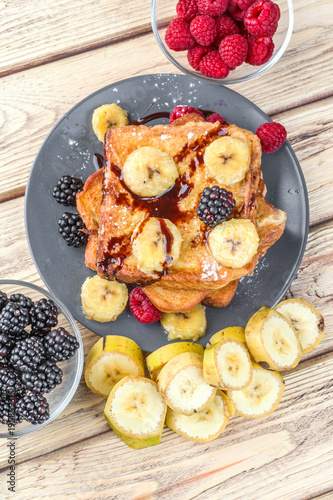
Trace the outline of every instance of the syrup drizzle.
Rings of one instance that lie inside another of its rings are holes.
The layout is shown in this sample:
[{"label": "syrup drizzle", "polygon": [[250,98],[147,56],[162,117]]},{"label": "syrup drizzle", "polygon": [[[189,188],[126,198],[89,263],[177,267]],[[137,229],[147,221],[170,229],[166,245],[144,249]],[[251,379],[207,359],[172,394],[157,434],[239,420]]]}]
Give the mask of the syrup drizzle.
[{"label": "syrup drizzle", "polygon": [[[111,164],[108,160],[105,162],[102,156],[97,154],[93,156],[100,168],[104,165],[111,169],[118,178],[120,183],[123,188],[123,192],[116,191],[115,195],[117,204],[134,210],[138,209],[146,212],[147,217],[155,217],[159,219],[160,230],[164,238],[164,251],[166,258],[161,276],[167,274],[167,266],[172,260],[171,251],[173,240],[172,234],[168,229],[163,219],[168,219],[174,223],[185,220],[189,217],[188,213],[181,210],[178,205],[181,200],[189,195],[194,186],[191,178],[195,172],[203,162],[203,157],[206,146],[218,136],[227,135],[226,122],[220,125],[219,129],[211,132],[204,137],[188,143],[174,156],[174,162],[179,163],[185,161],[190,152],[195,151],[196,154],[190,163],[188,171],[183,175],[179,176],[174,185],[169,190],[154,198],[143,198],[137,195],[130,190],[125,183],[122,177],[122,171],[117,165]],[[98,270],[104,273],[108,272],[114,274],[121,270],[124,264],[125,259],[129,256],[131,247],[128,235],[111,238],[101,260],[97,265]],[[143,124],[158,118],[169,117],[170,113],[164,112],[157,112],[140,119],[136,122],[132,122],[132,124]],[[142,231],[144,224],[139,226],[138,230]],[[207,241],[207,234],[203,237]]]}]

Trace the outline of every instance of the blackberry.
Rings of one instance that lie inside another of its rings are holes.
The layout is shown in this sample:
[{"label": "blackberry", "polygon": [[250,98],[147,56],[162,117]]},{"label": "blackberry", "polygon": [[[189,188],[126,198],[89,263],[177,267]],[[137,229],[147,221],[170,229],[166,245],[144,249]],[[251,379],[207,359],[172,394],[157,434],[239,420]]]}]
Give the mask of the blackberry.
[{"label": "blackberry", "polygon": [[62,361],[69,359],[74,355],[79,346],[79,344],[76,339],[67,331],[63,328],[59,328],[48,333],[44,338],[45,357],[50,360],[55,362]]},{"label": "blackberry", "polygon": [[22,385],[19,377],[17,373],[13,369],[6,365],[0,363],[0,397],[14,396],[22,393]]},{"label": "blackberry", "polygon": [[57,202],[63,205],[68,206],[75,206],[76,202],[76,194],[81,191],[83,187],[83,183],[80,179],[73,177],[69,175],[65,175],[59,179],[56,185],[53,190],[53,195]]},{"label": "blackberry", "polygon": [[235,205],[235,201],[231,192],[229,192],[225,189],[218,186],[214,186],[211,188],[205,188],[201,196],[196,212],[200,220],[201,220],[208,226],[212,228],[229,218]]},{"label": "blackberry", "polygon": [[49,419],[50,414],[49,407],[47,400],[41,394],[37,394],[29,390],[22,398],[17,401],[16,408],[17,412],[20,417],[34,425],[41,423]]},{"label": "blackberry", "polygon": [[0,332],[0,361],[2,361],[6,360],[17,339],[16,335],[9,333],[11,332],[5,333]]},{"label": "blackberry", "polygon": [[8,302],[3,308],[0,314],[0,330],[4,333],[10,332],[14,333],[18,333],[24,329],[30,322],[29,312],[24,308],[12,302]]},{"label": "blackberry", "polygon": [[0,311],[2,310],[4,306],[8,303],[8,298],[6,293],[1,291],[0,292]]},{"label": "blackberry", "polygon": [[32,333],[37,333],[38,335],[42,335],[49,332],[51,328],[57,325],[58,317],[58,309],[53,301],[42,298],[34,304],[30,311],[31,325],[31,329]]},{"label": "blackberry", "polygon": [[48,360],[44,360],[41,364],[38,365],[36,372],[27,372],[23,373],[22,377],[22,381],[26,388],[33,391],[33,392],[42,394],[49,392],[62,382],[62,370],[53,362]]},{"label": "blackberry", "polygon": [[22,420],[21,416],[17,413],[17,403],[18,399],[15,397],[9,396],[11,397],[0,397],[0,421],[2,424],[6,424],[10,423],[14,425],[21,422]]},{"label": "blackberry", "polygon": [[32,337],[24,339],[16,343],[15,347],[12,349],[9,360],[10,365],[16,370],[23,372],[30,371],[36,371],[38,365],[44,357],[45,352],[42,340],[39,338],[32,336]]},{"label": "blackberry", "polygon": [[25,295],[17,293],[18,294],[12,294],[10,297],[10,301],[24,308],[29,311],[33,305],[33,301],[28,297],[25,296]]},{"label": "blackberry", "polygon": [[59,232],[62,236],[68,246],[80,247],[86,244],[88,237],[87,233],[82,231],[87,229],[81,218],[78,214],[73,214],[66,211],[59,220],[58,224],[59,226]]}]

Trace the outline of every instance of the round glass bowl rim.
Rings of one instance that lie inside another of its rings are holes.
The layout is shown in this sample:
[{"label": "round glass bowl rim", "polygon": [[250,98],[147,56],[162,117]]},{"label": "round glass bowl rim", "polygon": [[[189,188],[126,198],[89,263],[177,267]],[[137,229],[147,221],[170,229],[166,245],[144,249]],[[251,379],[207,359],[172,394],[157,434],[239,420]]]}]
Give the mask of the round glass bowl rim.
[{"label": "round glass bowl rim", "polygon": [[288,2],[289,20],[287,32],[284,40],[281,46],[274,56],[265,64],[251,74],[236,78],[224,79],[224,80],[207,77],[203,75],[199,75],[197,72],[189,70],[180,64],[171,54],[167,49],[161,39],[157,25],[155,15],[156,5],[158,0],[152,0],[151,7],[151,23],[153,32],[160,48],[164,54],[178,69],[184,73],[199,79],[205,80],[205,81],[219,85],[239,83],[251,80],[262,74],[271,68],[277,63],[284,53],[288,46],[292,35],[294,24],[294,13],[292,0],[283,0]]},{"label": "round glass bowl rim", "polygon": [[[48,420],[40,424],[35,425],[31,425],[25,429],[14,431],[14,437],[20,436],[28,434],[45,426],[54,420],[59,414],[63,412],[73,397],[77,389],[80,382],[83,369],[84,354],[83,353],[83,343],[79,329],[74,319],[69,311],[64,304],[48,291],[34,284],[18,280],[4,279],[0,279],[0,285],[13,285],[19,287],[24,287],[32,289],[44,295],[49,299],[53,300],[62,314],[64,315],[71,326],[74,334],[79,344],[79,348],[77,351],[77,362],[78,368],[76,372],[74,380],[70,390],[65,397],[61,405],[57,408],[54,411]],[[4,438],[9,437],[8,433],[2,433],[0,428],[0,438]]]}]

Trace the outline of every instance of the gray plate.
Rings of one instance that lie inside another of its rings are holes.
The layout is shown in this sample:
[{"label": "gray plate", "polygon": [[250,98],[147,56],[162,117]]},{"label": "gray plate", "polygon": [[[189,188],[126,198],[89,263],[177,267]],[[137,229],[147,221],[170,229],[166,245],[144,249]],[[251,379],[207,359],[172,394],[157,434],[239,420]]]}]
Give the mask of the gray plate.
[{"label": "gray plate", "polygon": [[[84,266],[84,248],[68,247],[58,232],[58,220],[64,211],[75,212],[75,207],[64,207],[56,202],[52,195],[53,188],[60,177],[66,174],[75,175],[85,181],[94,170],[93,153],[103,153],[102,143],[97,140],[91,126],[91,118],[94,109],[102,104],[117,102],[129,112],[129,118],[135,120],[154,102],[150,112],[171,110],[176,105],[187,104],[221,113],[225,119],[240,127],[255,131],[259,125],[270,120],[268,116],[248,100],[228,88],[208,84],[187,76],[166,74],[135,77],[115,83],[100,90],[89,96],[74,107],[57,123],[44,142],[33,164],[26,191],[25,212],[26,233],[32,257],[42,279],[50,291],[64,303],[79,322],[98,335],[117,334],[129,336],[139,344],[143,350],[152,351],[167,343],[167,337],[159,323],[144,326],[135,320],[127,308],[115,322],[101,323],[87,320],[81,311],[80,288],[86,277],[95,274]],[[244,326],[252,314],[263,305],[272,307],[282,298],[295,276],[301,262],[307,240],[309,217],[307,190],[302,172],[296,157],[290,145],[286,142],[275,154],[263,155],[262,170],[268,192],[266,198],[270,202],[287,213],[288,218],[284,234],[260,261],[252,276],[241,279],[235,297],[227,308],[221,309],[207,308],[207,332],[200,342],[205,345],[210,336],[220,329],[230,326]],[[162,119],[150,124],[167,123]]]}]

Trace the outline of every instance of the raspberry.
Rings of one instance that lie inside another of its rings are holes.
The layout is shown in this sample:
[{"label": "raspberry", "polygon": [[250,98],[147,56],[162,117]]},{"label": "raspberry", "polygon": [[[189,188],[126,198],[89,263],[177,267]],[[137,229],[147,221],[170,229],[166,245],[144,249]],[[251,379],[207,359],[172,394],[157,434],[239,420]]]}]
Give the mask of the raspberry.
[{"label": "raspberry", "polygon": [[204,118],[204,114],[199,110],[193,107],[184,105],[185,106],[179,105],[174,108],[170,114],[170,118],[169,119],[171,124],[175,119],[182,117],[182,116],[190,113],[194,113],[198,114]]},{"label": "raspberry", "polygon": [[190,31],[194,38],[200,45],[205,46],[209,46],[214,40],[217,34],[216,24],[213,18],[209,16],[205,15],[201,15],[196,17],[190,24]]},{"label": "raspberry", "polygon": [[198,13],[198,6],[196,0],[179,0],[176,6],[176,9],[178,17],[190,22],[191,21],[195,18]]},{"label": "raspberry", "polygon": [[237,21],[243,21],[247,10],[255,1],[256,0],[230,0],[229,5],[227,11],[228,13],[232,18],[233,19]]},{"label": "raspberry", "polygon": [[235,22],[231,19],[231,17],[225,14],[216,19],[217,35],[217,36],[214,41],[214,43],[216,46],[220,45],[221,41],[227,36],[239,33],[239,29]]},{"label": "raspberry", "polygon": [[258,0],[252,5],[250,7],[247,11],[244,18],[244,23],[245,27],[249,33],[255,36],[272,36],[276,31],[278,25],[278,21],[280,16],[280,10],[277,4],[274,3],[270,0]]},{"label": "raspberry", "polygon": [[219,114],[217,113],[213,113],[205,119],[207,120],[205,121],[212,123],[218,122],[223,123],[225,122],[224,118]]},{"label": "raspberry", "polygon": [[270,37],[259,37],[257,38],[250,36],[248,38],[248,50],[245,62],[251,65],[258,66],[264,64],[271,58],[274,48],[274,43]]},{"label": "raspberry", "polygon": [[158,321],[161,317],[163,313],[156,308],[151,302],[140,287],[137,287],[133,290],[132,290],[129,296],[129,306],[131,311],[136,319],[140,322],[145,324],[150,323],[154,323]]},{"label": "raspberry", "polygon": [[229,1],[230,0],[197,0],[199,13],[200,14],[212,16],[218,16],[222,14],[226,11]]},{"label": "raspberry", "polygon": [[209,46],[210,47],[204,47],[200,45],[196,45],[195,47],[189,50],[187,54],[187,58],[189,63],[195,70],[199,71],[200,69],[200,62],[203,56],[204,56],[209,52],[213,50],[213,48]]},{"label": "raspberry", "polygon": [[259,126],[256,131],[256,134],[259,138],[261,142],[262,150],[265,153],[271,153],[277,151],[280,147],[285,141],[287,136],[286,130],[284,126],[276,122],[268,122],[270,123],[265,123]]},{"label": "raspberry", "polygon": [[184,19],[180,18],[176,18],[171,21],[166,31],[165,36],[165,41],[167,45],[171,50],[178,51],[186,50],[194,47],[196,44],[195,40],[191,34],[189,25]]},{"label": "raspberry", "polygon": [[248,43],[246,39],[239,34],[236,34],[228,36],[221,42],[219,50],[220,55],[223,60],[230,68],[234,68],[242,64],[245,60],[247,53],[248,47]]},{"label": "raspberry", "polygon": [[200,65],[200,70],[203,75],[208,77],[222,79],[227,77],[229,73],[229,68],[221,58],[218,51],[212,51],[202,58]]}]

